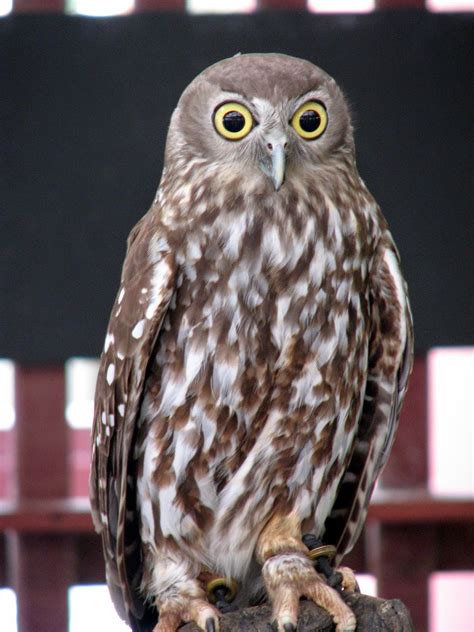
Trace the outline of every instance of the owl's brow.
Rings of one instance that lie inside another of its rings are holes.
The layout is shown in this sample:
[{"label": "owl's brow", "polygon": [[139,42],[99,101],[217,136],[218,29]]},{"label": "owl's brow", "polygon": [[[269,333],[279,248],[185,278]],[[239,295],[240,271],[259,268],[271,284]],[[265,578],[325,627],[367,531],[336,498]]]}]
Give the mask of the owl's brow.
[{"label": "owl's brow", "polygon": [[243,99],[250,103],[251,103],[251,99],[241,92],[239,92],[228,90],[222,90],[222,94],[227,98],[232,99]]},{"label": "owl's brow", "polygon": [[317,88],[313,88],[305,91],[295,97],[294,100],[296,102],[313,97],[313,96],[317,96],[321,94],[321,91]]},{"label": "owl's brow", "polygon": [[255,102],[255,99],[249,97],[243,93],[236,92],[228,90],[223,90],[222,93],[225,98],[219,102],[223,103],[227,101],[242,101],[248,106],[255,118],[257,118],[257,114],[258,114]]}]

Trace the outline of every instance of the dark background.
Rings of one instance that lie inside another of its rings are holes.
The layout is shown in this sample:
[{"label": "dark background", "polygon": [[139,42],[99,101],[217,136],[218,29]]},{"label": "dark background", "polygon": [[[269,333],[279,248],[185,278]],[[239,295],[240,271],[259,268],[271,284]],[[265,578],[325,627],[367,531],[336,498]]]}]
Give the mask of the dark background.
[{"label": "dark background", "polygon": [[0,20],[0,355],[26,363],[60,362],[71,356],[100,354],[108,315],[117,288],[127,233],[150,205],[159,181],[165,135],[172,110],[186,84],[207,65],[237,52],[276,51],[307,58],[334,75],[348,96],[354,112],[359,170],[386,215],[402,255],[415,318],[417,350],[421,351],[438,344],[474,344],[474,226],[472,206],[472,65],[473,19],[466,15],[435,15],[423,12],[400,11],[351,16],[312,15],[308,13],[262,13],[246,16],[195,16],[163,14],[97,19],[60,16],[14,16]]}]

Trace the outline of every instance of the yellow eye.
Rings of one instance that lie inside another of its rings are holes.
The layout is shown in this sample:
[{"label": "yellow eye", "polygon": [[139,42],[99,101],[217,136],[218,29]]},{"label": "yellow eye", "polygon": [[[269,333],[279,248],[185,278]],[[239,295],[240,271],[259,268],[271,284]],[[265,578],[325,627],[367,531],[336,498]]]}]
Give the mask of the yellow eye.
[{"label": "yellow eye", "polygon": [[250,111],[244,106],[236,102],[226,102],[217,108],[214,114],[214,124],[217,131],[220,135],[229,140],[239,140],[248,135],[254,125],[254,120]]},{"label": "yellow eye", "polygon": [[291,124],[297,133],[303,138],[307,140],[312,140],[317,138],[322,135],[326,128],[328,123],[328,116],[326,110],[322,104],[316,101],[308,101],[298,108],[291,120]]}]

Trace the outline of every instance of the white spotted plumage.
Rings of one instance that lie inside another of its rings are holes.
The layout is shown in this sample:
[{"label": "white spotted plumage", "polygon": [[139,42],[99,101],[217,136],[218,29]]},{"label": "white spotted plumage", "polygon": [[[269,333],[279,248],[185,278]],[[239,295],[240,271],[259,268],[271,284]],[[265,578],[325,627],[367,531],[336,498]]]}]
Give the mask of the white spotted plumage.
[{"label": "white spotted plumage", "polygon": [[[186,89],[171,120],[162,179],[152,208],[131,232],[121,282],[104,343],[96,394],[91,499],[96,527],[102,534],[109,586],[118,611],[139,631],[145,630],[160,609],[182,620],[195,610],[214,620],[216,613],[206,601],[199,579],[201,571],[234,576],[244,587],[237,602],[249,603],[261,568],[269,596],[278,593],[276,577],[289,565],[301,571],[301,581],[316,581],[300,558],[303,545],[290,529],[305,529],[337,547],[339,560],[353,546],[364,520],[373,486],[390,450],[410,370],[412,353],[411,316],[397,254],[385,221],[356,170],[352,129],[345,99],[333,80],[311,63],[276,55],[243,55],[209,68]],[[255,120],[246,138],[231,142],[220,136],[213,122],[217,106],[236,99]],[[292,119],[306,101],[323,103],[329,121],[321,136],[309,142],[298,135]],[[276,519],[282,523],[280,537],[287,538],[290,562],[273,552],[265,534]],[[329,611],[354,627],[345,605],[330,599]],[[154,632],[175,632],[165,618],[155,626]],[[203,628],[205,621],[198,614],[190,617]],[[285,617],[275,613],[280,630]]]}]

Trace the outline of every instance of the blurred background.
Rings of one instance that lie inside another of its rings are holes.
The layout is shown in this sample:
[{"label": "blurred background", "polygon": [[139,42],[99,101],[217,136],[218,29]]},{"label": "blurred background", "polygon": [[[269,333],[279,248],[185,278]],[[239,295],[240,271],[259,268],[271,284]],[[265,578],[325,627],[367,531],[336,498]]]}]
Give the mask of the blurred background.
[{"label": "blurred background", "polygon": [[474,628],[474,268],[473,163],[472,148],[474,0],[60,0],[0,0],[0,628],[1,632],[124,631],[106,593],[99,538],[93,533],[87,498],[90,429],[97,362],[120,273],[128,232],[149,207],[159,182],[164,144],[170,115],[183,89],[204,67],[238,52],[282,52],[311,60],[335,77],[348,97],[354,116],[359,171],[388,219],[400,252],[414,312],[417,354],[414,371],[393,454],[375,494],[364,533],[346,562],[360,572],[362,591],[388,598],[401,598],[410,609],[418,632],[472,632]]}]

